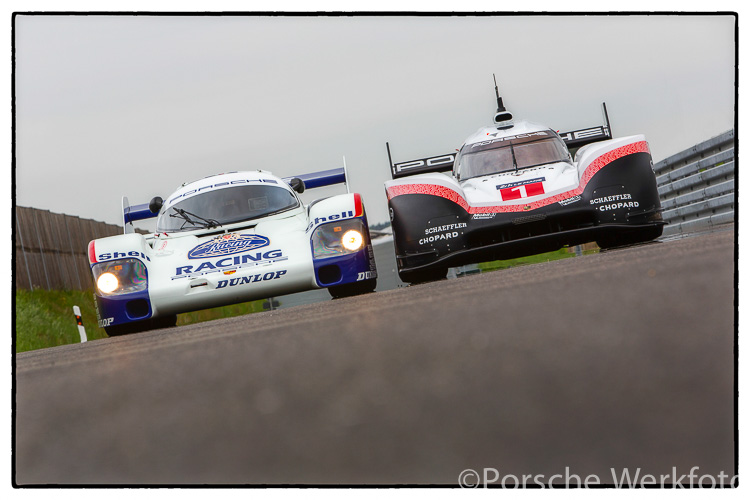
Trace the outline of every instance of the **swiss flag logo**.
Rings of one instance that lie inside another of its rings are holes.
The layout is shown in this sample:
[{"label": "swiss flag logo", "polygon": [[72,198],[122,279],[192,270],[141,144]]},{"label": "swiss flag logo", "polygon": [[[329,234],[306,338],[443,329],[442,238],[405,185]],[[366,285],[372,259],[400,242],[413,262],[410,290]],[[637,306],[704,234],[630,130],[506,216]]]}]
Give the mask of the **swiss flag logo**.
[{"label": "swiss flag logo", "polygon": [[540,195],[545,193],[543,185],[543,182],[534,182],[532,183],[499,189],[502,201],[506,201],[515,200]]}]

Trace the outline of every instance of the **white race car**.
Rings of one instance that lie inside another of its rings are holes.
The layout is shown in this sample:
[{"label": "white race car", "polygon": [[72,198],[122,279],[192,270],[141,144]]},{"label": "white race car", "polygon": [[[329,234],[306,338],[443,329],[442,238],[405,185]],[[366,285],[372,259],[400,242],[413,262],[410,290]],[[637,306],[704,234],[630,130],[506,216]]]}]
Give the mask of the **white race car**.
[{"label": "white race car", "polygon": [[[317,200],[305,206],[297,195],[306,189],[346,182],[345,170],[341,168],[290,178],[279,178],[266,171],[247,171],[214,175],[182,186],[165,201],[156,196],[148,205],[128,206],[127,198],[123,198],[123,225],[126,233],[89,242],[88,255],[95,284],[95,298],[99,323],[110,336],[175,325],[178,313],[266,298],[325,287],[334,298],[369,292],[375,290],[377,274],[364,207],[359,194],[349,193]],[[157,216],[156,233],[145,235],[134,232],[132,222]]]},{"label": "white race car", "polygon": [[392,180],[385,183],[393,230],[398,270],[402,281],[413,283],[444,278],[449,267],[498,259],[508,259],[555,250],[563,246],[595,241],[604,248],[650,241],[661,236],[664,224],[650,150],[643,134],[612,139],[608,115],[603,104],[605,125],[560,134],[547,126],[515,120],[506,109],[495,85],[498,107],[492,126],[483,127],[466,140],[459,152],[394,164],[391,160]]}]

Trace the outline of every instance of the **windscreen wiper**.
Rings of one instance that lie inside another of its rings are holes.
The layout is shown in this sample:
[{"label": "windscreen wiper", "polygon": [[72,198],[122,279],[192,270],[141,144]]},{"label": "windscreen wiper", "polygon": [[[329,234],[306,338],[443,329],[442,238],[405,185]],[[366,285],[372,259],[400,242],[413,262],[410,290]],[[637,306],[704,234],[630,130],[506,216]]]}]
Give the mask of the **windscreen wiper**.
[{"label": "windscreen wiper", "polygon": [[[170,217],[179,217],[185,220],[184,221],[180,229],[183,229],[186,223],[189,223],[195,226],[199,226],[210,229],[223,225],[214,219],[207,219],[182,209],[174,207],[172,210],[174,210],[175,214],[169,214]],[[193,218],[197,219],[199,220],[194,220]]]},{"label": "windscreen wiper", "polygon": [[510,143],[510,149],[512,158],[513,166],[515,170],[516,173],[518,173],[518,167],[512,143]]}]

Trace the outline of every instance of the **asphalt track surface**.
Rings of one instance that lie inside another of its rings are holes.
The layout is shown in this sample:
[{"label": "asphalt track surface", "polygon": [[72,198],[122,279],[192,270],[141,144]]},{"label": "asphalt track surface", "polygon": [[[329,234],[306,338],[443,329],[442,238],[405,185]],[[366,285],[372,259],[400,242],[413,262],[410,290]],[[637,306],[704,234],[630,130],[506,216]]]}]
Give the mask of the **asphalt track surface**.
[{"label": "asphalt track surface", "polygon": [[556,474],[596,475],[603,484],[612,484],[612,469],[657,475],[686,474],[696,466],[698,474],[734,474],[734,233],[724,231],[703,235],[270,312],[19,354],[16,358],[15,473],[16,484],[401,484],[456,485],[462,470],[494,468],[501,474],[552,476]]}]

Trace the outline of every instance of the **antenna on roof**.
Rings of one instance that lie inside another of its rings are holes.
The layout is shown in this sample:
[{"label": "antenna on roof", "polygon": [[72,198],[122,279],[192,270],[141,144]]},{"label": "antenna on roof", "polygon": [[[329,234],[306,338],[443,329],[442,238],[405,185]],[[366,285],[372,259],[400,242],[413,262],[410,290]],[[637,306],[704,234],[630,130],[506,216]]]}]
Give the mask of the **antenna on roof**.
[{"label": "antenna on roof", "polygon": [[498,129],[505,129],[513,127],[512,114],[508,111],[506,109],[503,104],[502,98],[499,94],[496,78],[493,72],[493,78],[495,85],[495,90],[497,101],[498,108],[494,117],[494,122],[497,126]]},{"label": "antenna on roof", "polygon": [[611,140],[612,136],[612,133],[606,105],[605,101],[604,103],[603,101],[602,106],[604,116],[605,126],[605,135],[607,135]]},{"label": "antenna on roof", "polygon": [[494,72],[493,74],[493,78],[495,86],[495,90],[497,101],[498,108],[497,110],[498,114],[500,112],[506,111],[506,109],[503,104],[502,98],[499,94],[496,78]]}]

